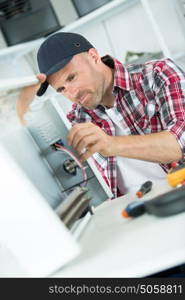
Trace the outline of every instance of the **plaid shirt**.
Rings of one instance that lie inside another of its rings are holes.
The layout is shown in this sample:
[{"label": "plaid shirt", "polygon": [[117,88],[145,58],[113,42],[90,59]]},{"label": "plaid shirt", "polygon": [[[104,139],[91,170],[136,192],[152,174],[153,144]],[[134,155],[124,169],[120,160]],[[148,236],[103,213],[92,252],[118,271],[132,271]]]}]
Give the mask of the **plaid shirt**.
[{"label": "plaid shirt", "polygon": [[[114,81],[113,92],[115,96],[114,111],[116,116],[120,121],[125,131],[129,135],[142,135],[165,131],[171,132],[176,138],[184,154],[185,154],[185,74],[171,59],[155,60],[142,64],[133,64],[125,66],[117,60],[107,56],[102,58],[103,62],[109,65],[106,59],[112,60],[112,67],[114,67]],[[110,135],[115,135],[115,128],[113,123],[106,113],[105,108],[100,105],[95,110],[89,110],[84,108],[77,104],[73,104],[72,110],[67,117],[73,124],[90,121],[97,125]],[[111,189],[115,198],[118,194],[117,183],[117,176],[116,157],[104,157],[98,153],[94,153],[93,157],[98,168],[106,182]],[[165,171],[169,169],[170,165],[160,164]]]}]

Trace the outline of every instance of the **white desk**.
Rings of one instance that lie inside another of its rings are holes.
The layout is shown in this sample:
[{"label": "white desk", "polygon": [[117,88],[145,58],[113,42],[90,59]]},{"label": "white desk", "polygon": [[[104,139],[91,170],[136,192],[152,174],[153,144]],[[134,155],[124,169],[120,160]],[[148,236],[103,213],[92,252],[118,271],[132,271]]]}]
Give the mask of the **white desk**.
[{"label": "white desk", "polygon": [[[85,231],[80,239],[80,243],[82,247],[82,252],[77,258],[54,274],[53,277],[142,277],[150,275],[154,273],[162,271],[180,264],[185,263],[185,212],[174,216],[161,218],[146,214],[134,219],[123,219],[120,214],[123,208],[130,202],[136,199],[133,194],[121,197],[109,202],[104,203],[97,208],[95,213],[88,224]],[[166,191],[171,189],[165,180],[154,184],[151,192],[143,197],[143,199],[149,199]]]}]

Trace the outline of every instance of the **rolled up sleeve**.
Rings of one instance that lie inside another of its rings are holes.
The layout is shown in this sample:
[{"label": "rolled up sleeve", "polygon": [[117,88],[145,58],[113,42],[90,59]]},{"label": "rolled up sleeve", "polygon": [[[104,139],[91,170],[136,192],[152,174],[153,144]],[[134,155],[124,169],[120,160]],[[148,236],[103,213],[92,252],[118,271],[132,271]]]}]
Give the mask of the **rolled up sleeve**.
[{"label": "rolled up sleeve", "polygon": [[180,72],[178,73],[174,73],[174,75],[168,78],[161,89],[159,93],[159,98],[158,96],[159,103],[159,107],[160,117],[164,130],[171,132],[175,137],[180,146],[180,147],[185,157],[185,74]]}]

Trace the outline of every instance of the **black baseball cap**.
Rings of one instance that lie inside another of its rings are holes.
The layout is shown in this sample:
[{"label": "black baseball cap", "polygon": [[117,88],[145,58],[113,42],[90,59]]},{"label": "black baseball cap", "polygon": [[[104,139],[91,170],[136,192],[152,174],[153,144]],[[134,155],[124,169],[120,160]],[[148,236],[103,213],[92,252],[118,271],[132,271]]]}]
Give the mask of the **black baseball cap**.
[{"label": "black baseball cap", "polygon": [[[71,60],[73,56],[79,53],[88,51],[91,48],[95,48],[92,44],[81,35],[79,34],[68,32],[61,32],[54,34],[45,40],[41,45],[38,51],[37,55],[37,59],[40,72],[46,74],[47,76],[53,74],[61,69]],[[42,96],[45,92],[49,84],[47,80],[42,84],[37,92],[37,96]]]}]

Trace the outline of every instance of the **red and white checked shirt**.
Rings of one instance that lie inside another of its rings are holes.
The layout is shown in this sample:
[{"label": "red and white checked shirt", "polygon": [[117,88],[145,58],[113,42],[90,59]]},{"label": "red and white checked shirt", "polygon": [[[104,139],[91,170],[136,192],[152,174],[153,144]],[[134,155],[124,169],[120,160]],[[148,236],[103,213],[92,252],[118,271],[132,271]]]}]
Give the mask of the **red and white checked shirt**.
[{"label": "red and white checked shirt", "polygon": [[[114,67],[114,80],[113,93],[115,97],[114,112],[128,135],[142,135],[154,133],[162,131],[169,131],[175,136],[184,154],[185,154],[185,73],[170,59],[155,60],[142,64],[138,64],[124,65],[119,61],[108,56],[102,58],[103,62],[110,66],[109,61]],[[77,104],[73,104],[72,110],[67,116],[72,124],[90,121],[97,125],[110,135],[115,135],[115,128],[113,122],[106,113],[105,109],[101,104],[94,110],[86,109]],[[117,176],[116,157],[104,157],[98,153],[94,153],[93,157],[98,168],[106,182],[111,189],[115,198],[118,194],[117,183]],[[161,167],[166,170],[171,166],[162,164]]]}]

